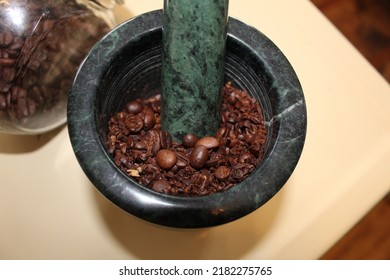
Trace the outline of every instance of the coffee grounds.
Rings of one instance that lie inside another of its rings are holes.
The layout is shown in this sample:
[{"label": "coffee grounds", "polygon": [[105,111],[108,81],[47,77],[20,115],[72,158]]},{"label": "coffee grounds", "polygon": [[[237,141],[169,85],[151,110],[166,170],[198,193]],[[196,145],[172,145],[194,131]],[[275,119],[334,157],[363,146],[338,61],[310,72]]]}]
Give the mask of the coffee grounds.
[{"label": "coffee grounds", "polygon": [[168,132],[161,129],[160,120],[160,94],[147,99],[139,99],[129,102],[122,111],[111,117],[109,121],[107,143],[107,150],[113,157],[115,164],[130,177],[142,185],[160,193],[179,196],[202,196],[223,191],[232,187],[243,180],[252,172],[262,159],[265,147],[267,133],[261,108],[258,102],[244,91],[234,87],[231,83],[227,83],[222,90],[222,108],[220,129],[214,135],[201,138],[193,134],[183,135],[182,143],[174,142]]}]

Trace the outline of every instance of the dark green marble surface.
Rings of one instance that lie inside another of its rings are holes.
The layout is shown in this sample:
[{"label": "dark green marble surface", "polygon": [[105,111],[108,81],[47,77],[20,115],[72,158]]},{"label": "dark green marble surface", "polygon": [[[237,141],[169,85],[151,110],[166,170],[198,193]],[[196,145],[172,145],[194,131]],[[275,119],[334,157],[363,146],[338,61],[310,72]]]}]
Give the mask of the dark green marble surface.
[{"label": "dark green marble surface", "polygon": [[228,0],[165,0],[164,5],[163,38],[162,92],[162,127],[169,132],[177,141],[186,133],[193,133],[199,136],[213,135],[218,128],[220,121],[220,108],[221,101],[220,90],[223,83],[227,26]]}]

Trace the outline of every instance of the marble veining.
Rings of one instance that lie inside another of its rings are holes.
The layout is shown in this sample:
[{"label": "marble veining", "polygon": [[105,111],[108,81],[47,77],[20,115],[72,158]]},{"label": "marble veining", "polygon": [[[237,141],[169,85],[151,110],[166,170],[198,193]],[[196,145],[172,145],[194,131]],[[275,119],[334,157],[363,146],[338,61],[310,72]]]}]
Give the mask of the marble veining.
[{"label": "marble veining", "polygon": [[304,100],[300,100],[293,104],[292,104],[288,107],[278,114],[273,116],[270,120],[265,122],[265,123],[267,126],[271,126],[274,122],[279,121],[285,116],[291,114],[293,110],[300,106],[305,106]]},{"label": "marble veining", "polygon": [[187,133],[193,133],[201,137],[215,134],[219,126],[220,120],[221,94],[221,88],[223,84],[225,59],[225,52],[227,29],[228,0],[165,0],[164,4],[162,70],[162,92],[161,119],[162,127],[169,132],[175,140],[180,141],[183,135]]}]

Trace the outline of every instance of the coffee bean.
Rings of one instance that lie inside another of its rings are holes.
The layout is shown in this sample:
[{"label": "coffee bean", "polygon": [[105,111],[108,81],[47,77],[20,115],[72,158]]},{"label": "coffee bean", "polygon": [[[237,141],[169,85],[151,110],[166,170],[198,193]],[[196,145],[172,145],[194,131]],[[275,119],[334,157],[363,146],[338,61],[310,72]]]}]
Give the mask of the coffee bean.
[{"label": "coffee bean", "polygon": [[170,188],[170,184],[164,179],[160,179],[158,180],[157,180],[153,183],[152,188],[155,191],[161,193],[168,193],[168,192]]},{"label": "coffee bean", "polygon": [[164,130],[160,130],[160,137],[161,147],[164,149],[170,149],[172,146],[172,140],[171,136],[168,132]]},{"label": "coffee bean", "polygon": [[214,174],[216,178],[222,180],[227,179],[230,175],[230,168],[226,166],[219,166],[216,170]]},{"label": "coffee bean", "polygon": [[10,31],[6,31],[4,32],[0,32],[0,46],[2,47],[6,47],[10,45],[13,41],[13,35]]},{"label": "coffee bean", "polygon": [[126,104],[126,109],[128,113],[133,114],[139,114],[143,109],[143,104],[137,101],[131,101]]},{"label": "coffee bean", "polygon": [[176,153],[177,157],[177,161],[176,164],[179,168],[183,168],[187,166],[188,166],[189,162],[189,158],[182,152],[178,152]]},{"label": "coffee bean", "polygon": [[27,104],[29,115],[35,115],[37,108],[36,102],[31,98],[27,98]]},{"label": "coffee bean", "polygon": [[170,150],[164,149],[163,149],[159,151],[156,156],[156,161],[158,165],[162,168],[167,170],[171,168],[176,164],[177,160],[177,158],[176,153]]},{"label": "coffee bean", "polygon": [[151,147],[152,154],[155,155],[161,148],[161,143],[159,133],[156,129],[151,129],[146,133],[145,137],[148,138],[148,146]]},{"label": "coffee bean", "polygon": [[135,134],[142,130],[144,123],[141,115],[128,115],[125,121],[126,128],[128,128],[130,132],[130,133]]},{"label": "coffee bean", "polygon": [[6,67],[10,67],[15,65],[16,61],[16,59],[12,58],[0,58],[0,66]]},{"label": "coffee bean", "polygon": [[185,148],[193,148],[195,146],[199,139],[199,137],[194,134],[190,133],[188,134],[186,134],[183,136],[182,143]]},{"label": "coffee bean", "polygon": [[196,145],[191,154],[190,160],[190,164],[193,168],[198,169],[202,168],[207,161],[208,159],[208,150],[205,146],[201,145]]},{"label": "coffee bean", "polygon": [[10,50],[13,50],[20,51],[24,44],[24,39],[19,37],[15,37],[12,43],[9,47]]},{"label": "coffee bean", "polygon": [[25,97],[22,97],[17,99],[17,110],[18,116],[22,117],[26,117],[30,114],[29,113],[27,105],[27,101]]},{"label": "coffee bean", "polygon": [[5,109],[7,105],[5,96],[3,96],[5,95],[0,93],[0,110],[1,110]]},{"label": "coffee bean", "polygon": [[5,82],[9,83],[13,81],[15,77],[16,73],[15,69],[12,67],[3,67],[2,70],[2,78]]},{"label": "coffee bean", "polygon": [[209,136],[208,136],[201,138],[198,142],[197,140],[196,146],[200,145],[204,146],[208,149],[212,149],[218,147],[219,147],[220,143],[216,138]]},{"label": "coffee bean", "polygon": [[156,119],[155,118],[153,109],[149,107],[147,107],[144,111],[144,128],[145,130],[149,130],[154,127],[155,123],[156,123]]}]

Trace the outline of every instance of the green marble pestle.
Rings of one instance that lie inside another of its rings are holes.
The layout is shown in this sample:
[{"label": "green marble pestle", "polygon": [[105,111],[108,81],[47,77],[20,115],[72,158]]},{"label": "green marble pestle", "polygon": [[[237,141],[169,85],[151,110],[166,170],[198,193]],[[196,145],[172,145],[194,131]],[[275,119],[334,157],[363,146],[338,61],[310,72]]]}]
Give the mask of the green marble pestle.
[{"label": "green marble pestle", "polygon": [[228,8],[228,0],[164,0],[163,37],[161,122],[162,128],[170,133],[174,140],[181,142],[182,135],[192,133],[200,137],[214,135],[218,128],[220,123],[221,97],[221,89],[224,79],[225,53],[227,30]]}]

